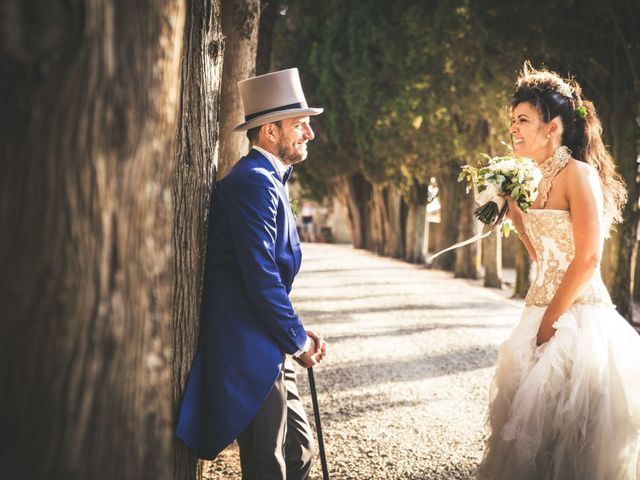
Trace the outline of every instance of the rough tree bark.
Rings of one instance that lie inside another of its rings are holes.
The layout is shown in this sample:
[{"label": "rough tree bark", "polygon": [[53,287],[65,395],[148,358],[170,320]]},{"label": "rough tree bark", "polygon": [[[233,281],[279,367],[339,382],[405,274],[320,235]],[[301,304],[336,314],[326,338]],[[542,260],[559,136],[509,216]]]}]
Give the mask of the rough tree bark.
[{"label": "rough tree bark", "polygon": [[222,31],[225,38],[225,48],[224,65],[222,75],[222,93],[220,109],[220,152],[218,166],[218,172],[219,178],[224,177],[231,167],[248,151],[249,143],[244,132],[233,132],[235,127],[244,122],[242,105],[237,85],[238,81],[246,79],[255,75],[257,44],[258,46],[258,28],[260,16],[260,0],[222,0]]},{"label": "rough tree bark", "polygon": [[519,241],[515,256],[516,272],[516,283],[513,298],[524,298],[529,290],[530,284],[530,273],[532,264],[531,259],[523,243]]},{"label": "rough tree bark", "polygon": [[398,191],[392,187],[381,187],[374,184],[370,211],[371,219],[370,225],[373,227],[368,236],[374,241],[371,245],[371,250],[379,254],[396,258],[401,258],[404,254],[404,244],[401,207],[402,205],[402,198]]},{"label": "rough tree bark", "polygon": [[380,255],[384,255],[384,228],[383,224],[384,220],[384,202],[382,195],[381,188],[376,185],[372,185],[372,193],[368,203],[367,202],[364,214],[368,217],[367,226],[369,227],[365,235],[366,242],[364,247],[368,250]]},{"label": "rough tree bark", "polygon": [[180,66],[185,10],[183,2],[28,1],[9,0],[3,4],[0,103],[3,107],[0,149],[2,161],[0,223],[3,229],[0,256],[2,262],[0,316],[2,320],[0,422],[4,428],[0,448],[0,473],[5,478],[54,479],[170,479],[173,471],[173,425],[171,369],[172,276],[171,271],[173,214],[171,183],[174,166]]},{"label": "rough tree bark", "polygon": [[[177,133],[177,161],[173,179],[174,207],[173,239],[174,243],[173,270],[174,284],[172,294],[173,315],[172,344],[173,360],[172,377],[174,413],[177,411],[190,366],[197,346],[202,277],[205,253],[208,214],[211,194],[215,178],[218,149],[218,124],[223,58],[223,44],[220,16],[220,0],[191,0],[189,4],[186,18],[182,62],[181,100]],[[174,479],[193,479],[196,475],[196,459],[182,443],[175,440]],[[198,474],[203,474],[201,463]]]},{"label": "rough tree bark", "polygon": [[368,224],[369,220],[367,212],[367,206],[372,195],[372,187],[361,174],[357,173],[345,178],[338,179],[334,182],[336,186],[335,191],[339,200],[347,209],[350,229],[352,234],[352,241],[354,248],[366,248],[370,240],[367,237],[369,230]]},{"label": "rough tree bark", "polygon": [[410,202],[407,207],[406,233],[405,238],[405,260],[412,263],[424,263],[424,254],[423,250],[425,239],[425,224],[426,208],[424,204]]},{"label": "rough tree bark", "polygon": [[497,288],[502,289],[502,235],[499,229],[498,229],[482,241],[482,251],[483,263],[485,271],[484,282],[484,287]]},{"label": "rough tree bark", "polygon": [[[475,205],[472,197],[466,193],[465,189],[460,186],[457,190],[457,210],[459,225],[457,242],[463,241],[473,237],[480,231],[479,226],[480,224],[474,216]],[[480,266],[481,242],[475,242],[456,250],[456,258],[454,276],[458,278],[478,279],[480,272]]]},{"label": "rough tree bark", "polygon": [[612,153],[618,164],[620,172],[624,179],[629,193],[629,198],[623,212],[623,223],[617,226],[611,238],[607,242],[613,255],[608,286],[614,303],[619,313],[626,318],[629,322],[633,322],[633,300],[632,289],[633,267],[632,260],[637,244],[637,232],[640,215],[638,208],[638,199],[640,192],[640,187],[638,183],[638,147],[636,142],[640,134],[640,129],[637,125],[637,105],[628,101],[628,97],[622,95],[622,90],[610,122],[610,132],[612,139]]},{"label": "rough tree bark", "polygon": [[426,207],[428,196],[428,186],[415,182],[407,201],[406,205],[407,209],[405,226],[405,260],[412,263],[423,263],[425,259],[424,256],[424,246],[426,231]]},{"label": "rough tree bark", "polygon": [[405,255],[406,231],[407,216],[406,205],[399,190],[394,187],[387,190],[387,200],[389,216],[389,226],[394,234],[393,236],[389,236],[390,240],[389,245],[388,254],[394,258],[403,258]]},{"label": "rough tree bark", "polygon": [[[451,162],[442,168],[437,177],[438,183],[438,196],[440,204],[441,221],[439,225],[435,251],[439,251],[452,245],[458,241],[459,219],[459,204],[458,199],[459,195],[458,190],[462,188],[457,181],[459,168],[455,162]],[[434,261],[434,267],[449,271],[453,271],[456,263],[456,255],[459,250],[455,250],[443,254]]]},{"label": "rough tree bark", "polygon": [[389,187],[385,189],[385,198],[387,217],[386,227],[387,229],[385,251],[385,255],[395,258],[403,258],[405,253],[406,215],[403,206],[403,201],[402,196],[398,190],[394,187]]},{"label": "rough tree bark", "polygon": [[[632,263],[635,267],[633,287],[633,298],[635,302],[640,301],[640,256],[638,251],[639,247],[636,243],[635,257]],[[634,319],[636,323],[640,323],[638,319]]]},{"label": "rough tree bark", "polygon": [[260,18],[258,30],[259,29],[256,65],[256,73],[260,75],[273,70],[275,63],[275,59],[273,46],[275,35],[275,26],[277,21],[280,16],[280,4],[285,0],[260,0]]},{"label": "rough tree bark", "polygon": [[352,213],[350,204],[351,202],[349,187],[349,182],[347,177],[337,177],[331,181],[331,190],[339,202],[345,209],[347,213],[347,219],[348,221],[352,239],[352,245],[357,248],[360,241],[360,236],[359,219],[356,215],[354,219]]}]

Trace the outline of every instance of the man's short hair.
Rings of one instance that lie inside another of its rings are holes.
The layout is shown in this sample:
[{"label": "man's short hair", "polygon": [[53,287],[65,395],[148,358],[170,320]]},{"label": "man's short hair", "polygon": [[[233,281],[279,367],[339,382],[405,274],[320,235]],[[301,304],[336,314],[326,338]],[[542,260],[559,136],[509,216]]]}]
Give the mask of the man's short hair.
[{"label": "man's short hair", "polygon": [[246,132],[250,145],[256,144],[259,138],[259,134],[261,126],[259,126],[247,130]]},{"label": "man's short hair", "polygon": [[[253,145],[258,142],[259,138],[260,130],[263,125],[248,129],[246,133],[248,138],[251,145]],[[282,120],[278,120],[280,121],[271,122],[269,123],[273,123],[280,129],[282,129]]]}]

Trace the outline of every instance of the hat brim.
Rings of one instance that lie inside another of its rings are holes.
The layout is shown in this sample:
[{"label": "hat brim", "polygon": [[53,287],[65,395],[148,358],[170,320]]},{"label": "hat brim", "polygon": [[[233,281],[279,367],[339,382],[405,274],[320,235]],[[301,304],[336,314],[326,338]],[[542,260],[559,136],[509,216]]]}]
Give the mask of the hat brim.
[{"label": "hat brim", "polygon": [[254,118],[238,126],[234,130],[234,132],[246,131],[252,128],[290,118],[319,115],[323,112],[323,108],[294,108],[296,109],[291,109],[268,113],[264,115]]}]

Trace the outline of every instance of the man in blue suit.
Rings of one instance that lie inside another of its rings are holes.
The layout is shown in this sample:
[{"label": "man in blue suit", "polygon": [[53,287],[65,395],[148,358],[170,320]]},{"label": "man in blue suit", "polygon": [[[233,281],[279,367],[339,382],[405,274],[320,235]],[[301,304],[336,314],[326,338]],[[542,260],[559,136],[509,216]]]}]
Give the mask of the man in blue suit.
[{"label": "man in blue suit", "polygon": [[212,199],[202,300],[199,350],[194,360],[184,394],[178,419],[177,434],[200,458],[212,459],[236,438],[239,444],[243,479],[307,479],[313,454],[312,433],[297,390],[294,371],[287,353],[305,368],[320,362],[326,354],[326,344],[320,337],[304,328],[288,297],[301,262],[300,244],[285,184],[295,163],[303,161],[307,155],[307,142],[315,138],[308,117],[321,113],[323,109],[309,108],[303,94],[297,69],[287,69],[246,80],[238,83],[246,120],[235,131],[247,131],[252,148],[217,185]]}]

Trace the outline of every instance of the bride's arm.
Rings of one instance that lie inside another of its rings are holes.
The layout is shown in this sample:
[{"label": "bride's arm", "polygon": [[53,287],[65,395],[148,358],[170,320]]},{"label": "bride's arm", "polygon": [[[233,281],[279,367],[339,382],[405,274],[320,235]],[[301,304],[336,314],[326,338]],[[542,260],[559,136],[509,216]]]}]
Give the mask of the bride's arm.
[{"label": "bride's arm", "polygon": [[537,342],[539,346],[550,339],[556,331],[552,326],[558,318],[570,308],[581,293],[584,287],[593,275],[600,262],[601,248],[601,239],[602,197],[599,176],[594,168],[584,163],[573,160],[566,166],[565,185],[565,190],[571,214],[575,252],[575,256],[569,265],[561,283],[544,314],[538,334]]},{"label": "bride's arm", "polygon": [[533,261],[537,261],[537,256],[524,228],[522,217],[522,211],[517,204],[510,196],[506,196],[508,204],[508,209],[506,217],[512,221],[518,234],[520,239],[523,243]]}]

